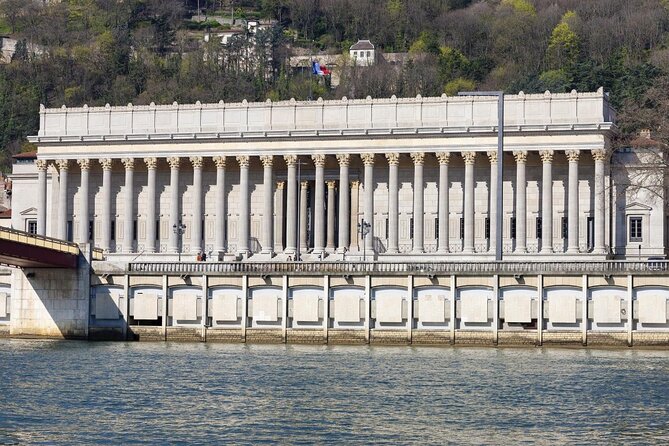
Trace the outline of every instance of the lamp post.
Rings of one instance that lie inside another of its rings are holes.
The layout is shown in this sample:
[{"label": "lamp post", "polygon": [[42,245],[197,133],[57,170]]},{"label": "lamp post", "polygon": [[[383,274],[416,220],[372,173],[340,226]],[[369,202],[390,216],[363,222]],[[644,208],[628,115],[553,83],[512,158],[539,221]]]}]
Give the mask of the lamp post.
[{"label": "lamp post", "polygon": [[358,231],[361,235],[363,242],[363,262],[366,262],[366,245],[365,240],[371,229],[371,224],[362,219],[360,223],[358,223]]},{"label": "lamp post", "polygon": [[182,237],[185,231],[186,227],[187,226],[180,221],[178,225],[177,224],[173,225],[173,232],[177,235],[178,239],[178,260],[180,263],[181,259],[182,241]]},{"label": "lamp post", "polygon": [[504,91],[466,91],[464,92],[458,92],[458,96],[497,96],[498,106],[497,152],[497,184],[493,187],[496,187],[497,191],[496,201],[497,207],[496,219],[495,223],[496,227],[495,253],[496,261],[502,261],[502,254],[503,207],[503,159],[504,119]]}]

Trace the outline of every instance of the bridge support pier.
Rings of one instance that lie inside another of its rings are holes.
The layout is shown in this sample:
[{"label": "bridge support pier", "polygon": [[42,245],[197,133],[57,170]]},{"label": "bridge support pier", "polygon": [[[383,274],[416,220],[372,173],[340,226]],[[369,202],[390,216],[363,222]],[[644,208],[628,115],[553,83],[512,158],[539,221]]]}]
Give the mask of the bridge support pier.
[{"label": "bridge support pier", "polygon": [[90,308],[90,249],[86,255],[79,255],[77,269],[59,268],[35,268],[15,269],[12,273],[12,316],[10,324],[10,337],[41,337],[63,339],[86,339],[88,335]]}]

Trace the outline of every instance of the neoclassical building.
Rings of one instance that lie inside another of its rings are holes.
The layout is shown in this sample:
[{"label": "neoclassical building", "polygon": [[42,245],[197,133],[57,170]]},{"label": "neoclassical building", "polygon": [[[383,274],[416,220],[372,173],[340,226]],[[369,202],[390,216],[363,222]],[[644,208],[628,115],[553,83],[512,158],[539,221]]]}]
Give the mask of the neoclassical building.
[{"label": "neoclassical building", "polygon": [[[611,159],[611,141],[616,132],[615,113],[602,89],[591,93],[512,95],[505,96],[504,157],[497,156],[497,97],[436,97],[432,98],[339,100],[334,101],[191,104],[40,109],[40,133],[28,139],[39,147],[34,159],[15,164],[13,228],[102,247],[111,259],[174,260],[180,251],[192,257],[202,251],[219,260],[284,261],[301,260],[436,260],[495,259],[496,239],[501,238],[504,258],[519,260],[538,258],[560,261],[664,255],[666,246],[664,201],[648,194],[628,194]],[[503,189],[497,188],[498,163],[503,163]],[[494,223],[501,213],[503,225],[499,234]]]}]

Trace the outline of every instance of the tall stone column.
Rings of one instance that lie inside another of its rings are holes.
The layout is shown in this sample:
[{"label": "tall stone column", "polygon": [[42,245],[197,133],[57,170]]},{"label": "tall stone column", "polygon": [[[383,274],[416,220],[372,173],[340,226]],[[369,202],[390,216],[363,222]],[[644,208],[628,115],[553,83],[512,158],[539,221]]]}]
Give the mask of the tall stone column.
[{"label": "tall stone column", "polygon": [[595,194],[594,198],[595,210],[594,216],[595,224],[594,245],[593,254],[606,254],[605,241],[605,201],[606,197],[605,192],[605,165],[604,163],[607,158],[607,151],[599,149],[591,151],[595,164],[594,192]]},{"label": "tall stone column", "polygon": [[177,234],[174,228],[179,226],[181,222],[180,200],[179,187],[179,177],[180,157],[168,157],[167,161],[170,167],[170,207],[168,251],[176,254],[181,248],[179,241],[179,239],[184,236]]},{"label": "tall stone column", "polygon": [[542,150],[540,153],[543,169],[542,176],[542,234],[541,253],[548,254],[553,253],[553,231],[552,227],[553,219],[553,211],[552,188],[553,184],[552,177],[552,163],[554,152],[551,150]]},{"label": "tall stone column", "polygon": [[464,234],[463,253],[474,253],[474,195],[474,165],[476,157],[476,152],[470,151],[461,153],[465,164],[465,179],[464,202]]},{"label": "tall stone column", "polygon": [[498,212],[502,212],[497,207],[498,195],[504,192],[497,189],[498,173],[498,155],[496,150],[486,152],[490,163],[489,203],[489,253],[496,253],[497,239],[498,237],[502,237],[502,234],[497,234],[497,224]]},{"label": "tall stone column", "polygon": [[324,210],[325,200],[325,186],[324,173],[325,155],[318,154],[311,156],[315,166],[315,181],[314,214],[314,248],[313,253],[319,255],[324,251],[325,243],[325,214]]},{"label": "tall stone column", "polygon": [[237,254],[244,256],[250,254],[249,243],[250,234],[249,227],[250,218],[249,187],[249,165],[250,157],[246,155],[236,156],[240,169],[240,176],[239,174],[240,184],[239,211],[238,244],[237,247]]},{"label": "tall stone column", "polygon": [[337,158],[340,168],[339,177],[339,230],[338,253],[344,253],[349,247],[351,214],[352,212],[349,208],[349,169],[350,155],[346,154],[338,154]]},{"label": "tall stone column", "polygon": [[350,245],[349,250],[353,252],[360,250],[359,241],[359,233],[357,229],[359,208],[359,194],[360,182],[354,179],[351,183],[351,188],[350,218],[350,222],[349,226],[350,232]]},{"label": "tall stone column", "polygon": [[81,174],[80,202],[79,217],[79,226],[78,243],[83,244],[89,243],[89,195],[89,179],[90,159],[80,159],[76,161],[79,165]]},{"label": "tall stone column", "polygon": [[374,162],[375,154],[371,153],[367,153],[360,155],[364,165],[364,221],[369,224],[369,231],[363,242],[367,251],[373,252],[374,228],[374,178],[373,180]]},{"label": "tall stone column", "polygon": [[287,183],[286,216],[286,247],[284,252],[288,255],[295,255],[297,244],[297,180],[296,167],[298,159],[296,155],[285,155],[284,159],[287,165]]},{"label": "tall stone column", "polygon": [[227,215],[226,208],[225,185],[226,156],[214,156],[213,160],[216,166],[216,173],[217,171],[216,182],[215,197],[216,203],[215,210],[216,214],[215,231],[215,249],[220,257],[226,250],[226,242],[225,238],[226,232]]},{"label": "tall stone column", "polygon": [[336,181],[331,180],[326,182],[327,186],[327,243],[326,248],[328,252],[333,252],[335,249],[335,195]]},{"label": "tall stone column", "polygon": [[283,197],[285,185],[285,181],[277,181],[276,184],[275,200],[276,198],[275,207],[276,212],[275,225],[274,252],[283,252],[284,247],[283,245],[284,223],[284,204]]},{"label": "tall stone column", "polygon": [[399,185],[399,163],[400,153],[386,153],[389,167],[388,193],[389,197],[388,208],[388,242],[387,253],[399,253],[399,238],[398,234],[399,228],[399,207],[398,203]]},{"label": "tall stone column", "polygon": [[143,159],[147,167],[147,192],[146,215],[146,239],[145,248],[146,252],[152,253],[158,251],[160,248],[156,249],[157,229],[157,224],[156,211],[157,207],[156,198],[156,175],[157,159],[153,157],[148,157]]},{"label": "tall stone column", "polygon": [[450,152],[439,152],[436,154],[439,165],[438,207],[438,212],[439,230],[437,235],[438,239],[438,252],[445,253],[449,252],[449,192],[449,174],[448,170],[450,158]]},{"label": "tall stone column", "polygon": [[123,233],[124,235],[122,247],[123,252],[128,253],[133,252],[133,243],[134,209],[134,158],[123,158],[122,160],[125,170],[125,186],[124,209],[124,224]]},{"label": "tall stone column", "polygon": [[308,215],[308,181],[301,181],[300,186],[300,206],[299,230],[300,252],[308,252],[308,235],[307,231]]},{"label": "tall stone column", "polygon": [[59,171],[59,189],[58,216],[58,230],[57,237],[64,240],[67,238],[67,231],[68,205],[67,201],[68,191],[68,176],[69,164],[68,160],[57,160],[57,164]]},{"label": "tall stone column", "polygon": [[204,249],[202,241],[203,239],[203,229],[202,220],[203,220],[202,177],[203,158],[199,156],[194,156],[189,159],[193,167],[193,185],[192,208],[191,250],[192,253],[201,253]]},{"label": "tall stone column", "polygon": [[526,242],[526,237],[527,233],[526,228],[527,217],[526,208],[526,167],[527,151],[513,151],[517,166],[516,169],[516,228],[516,247],[515,252],[520,253],[527,253]]},{"label": "tall stone column", "polygon": [[262,224],[263,228],[262,253],[272,255],[273,253],[273,233],[274,229],[273,224],[274,219],[273,204],[274,197],[273,188],[273,156],[269,155],[265,155],[260,157],[263,167],[263,220]]},{"label": "tall stone column", "polygon": [[47,170],[48,164],[46,160],[38,159],[36,163],[38,174],[37,208],[37,235],[46,236],[46,228],[47,186]]},{"label": "tall stone column", "polygon": [[414,163],[413,206],[414,227],[413,234],[413,253],[424,253],[424,177],[423,173],[424,157],[424,153],[417,152],[411,153],[411,157]]},{"label": "tall stone column", "polygon": [[579,161],[580,151],[576,149],[566,150],[566,154],[568,161],[568,213],[567,219],[568,227],[568,246],[567,253],[575,254],[579,252],[579,172],[578,174],[579,167],[578,163]]},{"label": "tall stone column", "polygon": [[112,206],[111,191],[111,172],[113,161],[111,158],[104,158],[99,160],[103,170],[102,187],[102,229],[101,248],[106,251],[111,251],[112,226],[112,215],[111,210]]}]

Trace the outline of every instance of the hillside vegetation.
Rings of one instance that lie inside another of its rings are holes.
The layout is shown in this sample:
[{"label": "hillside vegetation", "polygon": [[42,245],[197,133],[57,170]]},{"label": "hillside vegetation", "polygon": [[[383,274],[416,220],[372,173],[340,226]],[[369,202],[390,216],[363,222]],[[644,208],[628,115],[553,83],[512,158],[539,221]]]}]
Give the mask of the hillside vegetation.
[{"label": "hillside vegetation", "polygon": [[[623,138],[647,126],[661,139],[669,143],[669,0],[264,0],[199,0],[207,22],[189,20],[197,9],[198,0],[0,0],[0,31],[19,41],[11,61],[0,66],[0,140],[5,170],[10,154],[29,149],[24,136],[37,133],[39,103],[50,107],[83,105],[209,102],[223,101],[306,98],[310,95],[326,98],[351,98],[453,94],[466,89],[499,89],[509,92],[541,92],[592,91],[603,85],[618,111]],[[287,58],[301,46],[308,52],[346,53],[350,45],[360,39],[369,39],[383,52],[408,52],[408,60],[400,69],[381,63],[369,68],[343,66],[340,85],[333,90],[317,79],[288,69]],[[229,28],[231,10],[237,19],[251,18],[272,19],[277,25],[251,39],[243,35],[222,46],[219,39],[202,40],[206,29],[216,32]]]}]

